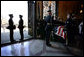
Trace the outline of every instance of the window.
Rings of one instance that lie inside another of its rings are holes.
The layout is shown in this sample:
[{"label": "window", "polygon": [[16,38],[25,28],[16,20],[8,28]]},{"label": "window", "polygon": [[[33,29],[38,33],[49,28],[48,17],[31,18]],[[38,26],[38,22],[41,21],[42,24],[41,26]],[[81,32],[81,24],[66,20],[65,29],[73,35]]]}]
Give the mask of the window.
[{"label": "window", "polygon": [[22,15],[23,15],[24,26],[26,26],[23,31],[24,35],[24,39],[28,38],[29,37],[28,32],[28,3],[27,5],[28,1],[1,1],[1,44],[10,42],[10,31],[7,29],[5,28],[10,24],[8,22],[9,18],[9,14],[13,14],[14,17],[13,18],[14,25],[16,25],[16,30],[15,28],[13,36],[16,41],[18,41],[20,39],[20,35],[19,31],[18,26],[19,23],[18,23],[20,19],[19,18],[20,13]]}]

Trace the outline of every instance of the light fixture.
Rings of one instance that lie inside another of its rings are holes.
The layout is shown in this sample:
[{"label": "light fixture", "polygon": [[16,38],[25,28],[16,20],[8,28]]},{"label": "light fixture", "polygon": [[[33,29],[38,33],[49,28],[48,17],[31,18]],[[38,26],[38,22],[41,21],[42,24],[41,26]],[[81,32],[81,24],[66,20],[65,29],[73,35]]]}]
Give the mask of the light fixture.
[{"label": "light fixture", "polygon": [[81,8],[83,8],[83,4],[81,4]]},{"label": "light fixture", "polygon": [[84,11],[80,10],[80,14],[81,13]]},{"label": "light fixture", "polygon": [[49,6],[51,6],[51,1],[49,1]]}]

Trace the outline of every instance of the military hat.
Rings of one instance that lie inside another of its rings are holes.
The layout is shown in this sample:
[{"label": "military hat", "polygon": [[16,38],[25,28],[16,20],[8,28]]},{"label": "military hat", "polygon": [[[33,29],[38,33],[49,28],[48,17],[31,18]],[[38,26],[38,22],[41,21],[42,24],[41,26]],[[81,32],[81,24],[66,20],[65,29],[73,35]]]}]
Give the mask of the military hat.
[{"label": "military hat", "polygon": [[49,12],[51,12],[51,10],[46,11]]},{"label": "military hat", "polygon": [[24,16],[20,15],[18,16],[22,17]]},{"label": "military hat", "polygon": [[9,16],[13,16],[13,14],[9,14]]}]

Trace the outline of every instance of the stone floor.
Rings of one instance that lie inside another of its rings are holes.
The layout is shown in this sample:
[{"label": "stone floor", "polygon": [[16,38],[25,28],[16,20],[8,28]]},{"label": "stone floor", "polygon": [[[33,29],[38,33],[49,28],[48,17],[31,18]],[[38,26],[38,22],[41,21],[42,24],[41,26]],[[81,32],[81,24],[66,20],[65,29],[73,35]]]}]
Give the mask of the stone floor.
[{"label": "stone floor", "polygon": [[[5,28],[6,29],[1,28],[1,44],[10,43],[10,31],[9,30]],[[21,40],[19,40],[21,37],[19,31],[19,29],[17,27],[14,31],[14,36],[13,34],[14,40],[19,41]],[[31,38],[33,37],[29,35],[28,32],[28,28],[24,28],[23,32],[24,36],[24,40],[26,40]]]},{"label": "stone floor", "polygon": [[43,40],[36,39],[38,40],[32,39],[32,40],[19,43],[19,42],[15,44],[12,44],[7,46],[1,47],[1,56],[75,56],[68,52],[68,51],[65,46],[61,43],[55,42],[51,42],[52,46],[53,47],[50,47],[46,46],[45,41]]}]

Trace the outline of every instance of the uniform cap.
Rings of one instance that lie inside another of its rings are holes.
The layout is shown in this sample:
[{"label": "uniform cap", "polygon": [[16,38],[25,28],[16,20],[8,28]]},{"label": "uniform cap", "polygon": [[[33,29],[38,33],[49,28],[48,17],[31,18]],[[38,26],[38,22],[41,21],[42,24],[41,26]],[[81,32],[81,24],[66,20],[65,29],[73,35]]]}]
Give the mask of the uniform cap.
[{"label": "uniform cap", "polygon": [[13,14],[9,14],[9,16],[13,16]]},{"label": "uniform cap", "polygon": [[51,10],[46,11],[49,12],[51,12]]}]

